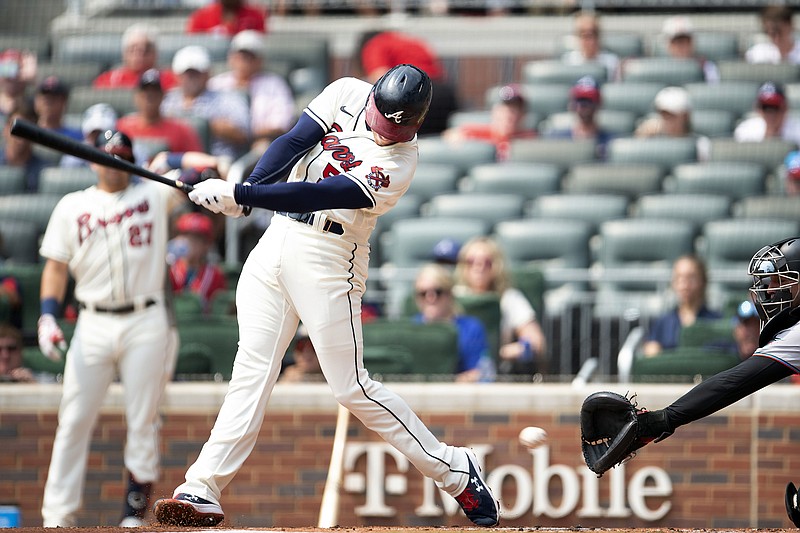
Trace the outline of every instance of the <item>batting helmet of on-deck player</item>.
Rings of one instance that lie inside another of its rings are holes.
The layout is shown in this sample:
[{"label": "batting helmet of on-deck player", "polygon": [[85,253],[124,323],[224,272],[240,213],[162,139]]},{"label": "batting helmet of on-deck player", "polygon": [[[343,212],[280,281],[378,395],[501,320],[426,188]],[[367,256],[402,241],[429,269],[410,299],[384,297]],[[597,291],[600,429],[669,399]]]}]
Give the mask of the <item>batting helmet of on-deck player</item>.
[{"label": "batting helmet of on-deck player", "polygon": [[401,64],[390,69],[375,83],[369,97],[366,109],[366,121],[369,127],[384,138],[397,142],[406,142],[412,139],[422,124],[429,109],[433,90],[431,81],[428,75],[418,67],[408,64]]},{"label": "batting helmet of on-deck player", "polygon": [[748,269],[748,274],[753,277],[753,284],[750,289],[757,310],[761,320],[765,322],[772,318],[783,310],[797,305],[797,296],[792,295],[792,288],[800,283],[800,238],[788,238],[764,247],[755,254],[751,260]]},{"label": "batting helmet of on-deck player", "polygon": [[128,136],[121,132],[114,130],[106,130],[96,137],[95,146],[106,153],[120,157],[133,163],[135,160],[133,153],[132,141]]}]

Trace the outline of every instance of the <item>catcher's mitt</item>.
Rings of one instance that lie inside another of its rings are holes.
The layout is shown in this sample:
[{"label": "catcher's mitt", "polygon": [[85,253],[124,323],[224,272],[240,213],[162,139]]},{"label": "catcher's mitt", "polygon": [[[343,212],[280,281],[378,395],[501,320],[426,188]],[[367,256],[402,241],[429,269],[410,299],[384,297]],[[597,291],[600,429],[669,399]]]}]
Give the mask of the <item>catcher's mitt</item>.
[{"label": "catcher's mitt", "polygon": [[611,468],[625,461],[632,456],[633,452],[648,442],[640,439],[637,407],[629,398],[613,392],[602,391],[591,394],[584,400],[580,414],[582,449],[585,461],[589,469],[600,476]]}]

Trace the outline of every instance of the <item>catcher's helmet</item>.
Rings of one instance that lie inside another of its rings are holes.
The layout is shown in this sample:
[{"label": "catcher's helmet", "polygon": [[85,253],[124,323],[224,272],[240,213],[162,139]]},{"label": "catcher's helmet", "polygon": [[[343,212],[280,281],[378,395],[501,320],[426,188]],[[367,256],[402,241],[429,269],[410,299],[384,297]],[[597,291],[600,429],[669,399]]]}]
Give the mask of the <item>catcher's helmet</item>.
[{"label": "catcher's helmet", "polygon": [[103,132],[95,139],[95,146],[101,150],[109,154],[114,155],[131,162],[135,162],[132,143],[131,139],[126,134],[115,130],[111,129]]},{"label": "catcher's helmet", "polygon": [[793,307],[797,304],[798,296],[792,294],[792,288],[800,284],[800,238],[785,239],[764,247],[757,252],[751,260],[748,269],[748,274],[753,277],[753,284],[750,289],[751,294],[761,320],[766,322],[785,309]]},{"label": "catcher's helmet", "polygon": [[408,64],[401,64],[390,69],[374,84],[366,106],[366,121],[369,127],[383,137],[396,142],[406,142],[412,139],[422,124],[429,109],[433,90],[431,81],[428,75],[416,66]]}]

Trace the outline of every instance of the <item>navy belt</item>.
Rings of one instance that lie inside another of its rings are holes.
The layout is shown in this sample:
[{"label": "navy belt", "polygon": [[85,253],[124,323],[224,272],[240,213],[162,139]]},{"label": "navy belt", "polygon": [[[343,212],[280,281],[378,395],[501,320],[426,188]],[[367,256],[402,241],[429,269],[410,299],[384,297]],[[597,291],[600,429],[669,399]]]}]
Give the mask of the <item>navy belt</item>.
[{"label": "navy belt", "polygon": [[[127,314],[137,310],[137,306],[133,303],[128,304],[116,307],[109,307],[91,304],[86,304],[82,302],[78,304],[80,310],[88,309],[94,312],[113,314]],[[144,302],[142,306],[138,307],[139,310],[147,308],[156,304],[156,300],[152,299],[149,299]]]},{"label": "navy belt", "polygon": [[[277,214],[283,215],[293,220],[310,225],[314,225],[315,213],[301,213],[281,212],[277,212]],[[325,224],[321,231],[332,233],[338,235],[343,235],[344,229],[340,223],[330,220],[326,220]]]}]

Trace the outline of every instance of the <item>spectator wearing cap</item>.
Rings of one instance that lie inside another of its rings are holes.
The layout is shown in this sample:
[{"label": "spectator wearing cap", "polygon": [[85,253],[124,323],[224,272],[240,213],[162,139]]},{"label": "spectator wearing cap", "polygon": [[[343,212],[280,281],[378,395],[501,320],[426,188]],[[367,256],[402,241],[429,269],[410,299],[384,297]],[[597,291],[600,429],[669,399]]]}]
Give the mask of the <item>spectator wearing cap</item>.
[{"label": "spectator wearing cap", "polygon": [[742,361],[749,358],[759,346],[759,338],[761,326],[759,317],[755,305],[749,300],[744,300],[738,305],[734,319],[733,335],[737,350],[737,354]]},{"label": "spectator wearing cap", "polygon": [[443,135],[446,140],[453,142],[459,142],[465,140],[477,140],[491,142],[496,146],[496,156],[498,161],[506,161],[509,157],[511,142],[516,139],[531,138],[536,137],[536,131],[526,127],[527,105],[519,85],[514,84],[501,87],[496,94],[491,110],[489,123],[468,123],[445,131]]},{"label": "spectator wearing cap", "polygon": [[248,4],[245,0],[217,0],[196,10],[189,16],[186,27],[186,33],[210,33],[223,36],[231,37],[244,30],[253,30],[266,33],[266,26],[267,14],[265,9]]},{"label": "spectator wearing cap", "polygon": [[210,262],[209,257],[215,242],[214,237],[212,219],[201,213],[192,212],[181,215],[176,222],[177,236],[170,245],[171,250],[181,250],[177,257],[173,257],[173,261],[170,267],[170,276],[174,293],[191,292],[199,296],[203,304],[205,313],[209,311],[211,300],[216,292],[226,289],[226,278],[220,267]]},{"label": "spectator wearing cap", "polygon": [[698,61],[703,69],[705,81],[709,83],[717,83],[720,79],[720,73],[715,63],[697,55],[695,52],[694,41],[694,28],[690,19],[684,16],[674,16],[666,19],[663,24],[662,31],[662,35],[665,41],[667,54],[671,57],[679,59],[694,59]]},{"label": "spectator wearing cap", "polygon": [[433,96],[427,116],[418,132],[419,136],[440,134],[447,129],[449,116],[459,108],[458,94],[435,50],[425,41],[398,31],[376,31],[363,34],[356,48],[357,54],[356,62],[359,67],[359,75],[371,83],[375,83],[388,70],[400,64],[413,64],[427,73],[433,84]]},{"label": "spectator wearing cap", "polygon": [[778,64],[783,63],[800,64],[800,43],[794,38],[792,6],[781,4],[779,5],[769,5],[763,8],[761,15],[761,22],[763,31],[768,37],[768,42],[756,43],[745,52],[745,60],[750,63]]},{"label": "spectator wearing cap", "polygon": [[11,126],[16,117],[32,122],[36,122],[35,114],[28,104],[23,106],[13,111],[7,116],[4,124],[2,149],[0,149],[0,165],[5,166],[20,167],[24,169],[25,181],[25,187],[27,191],[34,192],[38,190],[39,178],[42,169],[48,166],[48,162],[35,153],[31,141],[11,134]]},{"label": "spectator wearing cap", "polygon": [[457,264],[460,247],[460,242],[448,237],[442,239],[435,244],[432,251],[433,262],[440,265],[449,266],[453,267]]},{"label": "spectator wearing cap", "polygon": [[691,120],[691,113],[692,107],[688,91],[682,87],[672,86],[663,88],[656,94],[653,104],[656,114],[647,118],[641,122],[634,132],[634,136],[642,138],[655,137],[671,137],[675,138],[692,137],[696,139],[696,155],[698,161],[707,161],[710,154],[710,139],[705,136],[696,134],[692,131]]},{"label": "spectator wearing cap", "polygon": [[786,194],[790,196],[796,196],[800,195],[800,151],[793,151],[786,155],[784,162],[785,173],[784,176],[783,189]]},{"label": "spectator wearing cap", "polygon": [[[81,130],[84,140],[88,144],[94,146],[98,135],[102,132],[111,129],[116,129],[118,115],[112,106],[106,103],[97,103],[86,109],[82,115]],[[77,167],[89,167],[89,162],[83,159],[67,154],[60,158],[59,166],[72,168]]]},{"label": "spectator wearing cap", "polygon": [[608,80],[616,79],[620,62],[618,55],[601,48],[601,32],[599,19],[595,13],[581,11],[576,14],[573,23],[573,30],[577,43],[576,47],[562,55],[561,59],[564,63],[572,65],[580,65],[592,63],[599,63],[605,67]]},{"label": "spectator wearing cap", "polygon": [[800,145],[800,120],[789,114],[789,107],[784,88],[780,83],[769,81],[764,83],[759,87],[755,101],[755,115],[742,121],[735,129],[733,135],[738,142],[760,142],[766,139],[782,139]]},{"label": "spectator wearing cap", "polygon": [[25,91],[35,78],[37,69],[37,59],[35,54],[17,49],[5,49],[0,54],[0,120],[4,123],[8,115],[13,111],[25,104]]},{"label": "spectator wearing cap", "polygon": [[161,112],[164,116],[177,118],[193,116],[202,118],[208,121],[211,137],[210,154],[218,156],[226,156],[236,159],[245,153],[250,149],[250,111],[245,97],[236,91],[216,91],[209,88],[208,83],[210,77],[211,59],[208,50],[204,47],[196,45],[189,45],[177,51],[173,59],[172,68],[179,78],[179,86],[167,92],[161,105]]},{"label": "spectator wearing cap", "polygon": [[[156,28],[148,23],[137,23],[128,27],[122,36],[121,44],[122,48],[122,64],[112,69],[102,73],[94,80],[93,86],[97,88],[135,88],[139,82],[140,77],[144,72],[157,67],[158,55],[156,40],[158,36]],[[165,90],[171,89],[177,85],[177,79],[174,73],[164,68],[161,72],[161,84]]]},{"label": "spectator wearing cap", "polygon": [[603,129],[597,122],[597,115],[602,103],[600,87],[595,79],[590,76],[583,76],[571,87],[569,97],[569,109],[574,115],[571,128],[565,129],[555,129],[547,132],[545,136],[553,138],[563,138],[576,140],[583,139],[593,139],[596,143],[596,157],[600,160],[605,160],[607,144],[614,137],[611,133]]},{"label": "spectator wearing cap", "polygon": [[[162,116],[160,107],[164,99],[164,92],[161,73],[155,69],[146,70],[140,77],[134,95],[134,104],[137,111],[120,118],[117,124],[117,128],[134,140],[134,147],[137,148],[136,139],[160,139],[166,143],[169,151],[177,152],[198,151],[203,151],[204,147],[195,129],[180,119]],[[136,161],[150,161],[155,154],[136,153]]]},{"label": "spectator wearing cap", "polygon": [[264,70],[268,55],[264,34],[254,30],[246,30],[237,34],[232,40],[227,60],[230,70],[214,76],[209,80],[208,87],[215,91],[239,91],[248,97],[250,108],[250,127],[255,150],[263,151],[270,141],[289,130],[295,117],[295,105],[292,91],[287,82],[280,76]]},{"label": "spectator wearing cap", "polygon": [[77,140],[82,140],[83,136],[80,130],[66,126],[63,121],[66,113],[70,89],[66,83],[56,76],[48,76],[41,81],[36,90],[34,97],[34,110],[38,118],[38,125],[57,132]]}]

